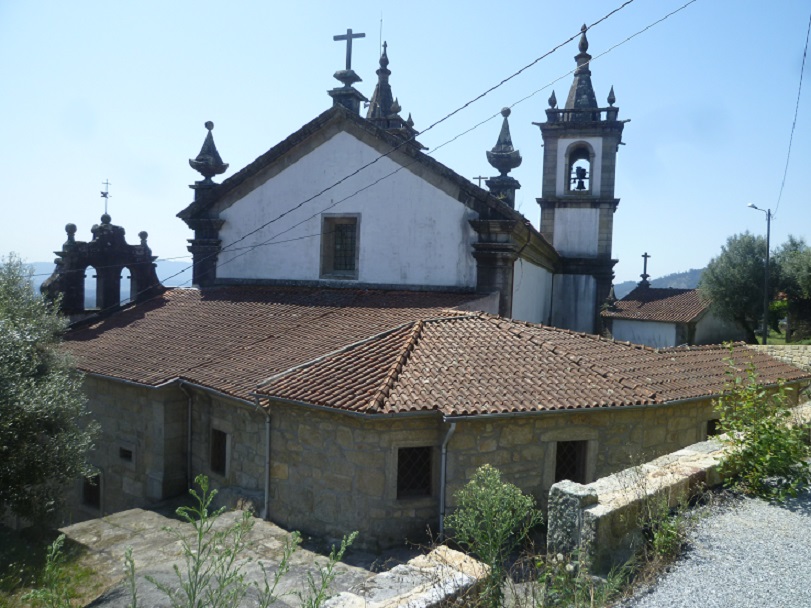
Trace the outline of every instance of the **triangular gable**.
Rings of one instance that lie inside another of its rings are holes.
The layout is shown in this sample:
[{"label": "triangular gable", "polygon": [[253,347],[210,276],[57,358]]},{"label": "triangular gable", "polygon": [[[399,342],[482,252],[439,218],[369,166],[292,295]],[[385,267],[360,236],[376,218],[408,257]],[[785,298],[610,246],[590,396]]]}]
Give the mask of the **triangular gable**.
[{"label": "triangular gable", "polygon": [[[260,156],[235,174],[216,186],[212,194],[194,202],[176,215],[183,220],[204,216],[210,217],[229,207],[257,187],[282,171],[340,132],[346,132],[430,183],[478,213],[480,218],[514,220],[527,222],[523,215],[438,161],[341,106],[333,106]],[[544,238],[533,228],[538,238]]]}]

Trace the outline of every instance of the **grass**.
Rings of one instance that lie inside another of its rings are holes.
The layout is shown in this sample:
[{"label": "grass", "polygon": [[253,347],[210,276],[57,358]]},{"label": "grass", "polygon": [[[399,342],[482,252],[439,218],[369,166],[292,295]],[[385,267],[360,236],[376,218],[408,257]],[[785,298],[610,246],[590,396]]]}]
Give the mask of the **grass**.
[{"label": "grass", "polygon": [[[20,531],[13,530],[4,526],[0,526],[0,608],[15,608],[32,605],[27,601],[22,599],[25,594],[41,584],[44,573],[48,548],[59,535],[58,531],[39,527],[28,528]],[[84,605],[95,597],[100,584],[94,572],[82,564],[82,558],[86,551],[80,544],[67,540],[64,546],[65,561],[61,566],[61,572],[69,582],[69,591],[73,604],[77,606]]]}]

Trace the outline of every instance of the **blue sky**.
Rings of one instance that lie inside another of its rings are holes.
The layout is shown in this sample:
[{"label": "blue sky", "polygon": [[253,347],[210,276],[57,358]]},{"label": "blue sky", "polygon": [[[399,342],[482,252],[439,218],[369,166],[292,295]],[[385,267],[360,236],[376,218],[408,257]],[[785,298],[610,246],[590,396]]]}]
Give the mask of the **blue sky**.
[{"label": "blue sky", "polygon": [[[0,0],[0,153],[3,220],[0,224],[0,255],[13,251],[30,261],[49,261],[65,239],[64,224],[78,224],[77,238],[87,241],[103,210],[101,182],[110,179],[112,221],[125,227],[131,243],[146,229],[153,252],[163,258],[184,257],[190,232],[175,215],[193,199],[188,185],[199,177],[188,165],[203,143],[206,119],[215,122],[214,137],[231,175],[331,105],[327,90],[337,85],[332,72],[343,67],[345,47],[331,38],[350,28],[367,36],[355,42],[353,67],[364,80],[356,86],[370,98],[375,83],[381,25],[388,44],[392,86],[405,114],[411,113],[420,131],[610,11],[623,3],[619,0],[480,2],[412,2],[401,4],[301,0],[295,3],[246,1],[22,2]],[[654,277],[705,265],[732,233],[765,231],[765,215],[745,208],[748,203],[775,210],[787,153],[810,8],[808,1],[700,0],[603,56],[597,56],[682,5],[688,0],[636,0],[589,32],[593,84],[600,104],[613,84],[621,117],[629,119],[619,153],[616,193],[621,200],[615,219],[616,282],[639,278],[643,251],[652,254],[649,270]],[[499,110],[537,92],[511,109],[512,139],[525,160],[512,174],[522,183],[517,208],[538,226],[542,150],[540,131],[530,123],[544,120],[550,90],[565,100],[577,51],[576,40],[420,138],[439,160],[466,177],[495,174],[484,157],[500,130]],[[809,186],[811,155],[811,77],[806,73],[787,181],[771,234],[774,245],[792,234],[811,240]],[[493,115],[497,117],[446,145],[441,145]]]}]

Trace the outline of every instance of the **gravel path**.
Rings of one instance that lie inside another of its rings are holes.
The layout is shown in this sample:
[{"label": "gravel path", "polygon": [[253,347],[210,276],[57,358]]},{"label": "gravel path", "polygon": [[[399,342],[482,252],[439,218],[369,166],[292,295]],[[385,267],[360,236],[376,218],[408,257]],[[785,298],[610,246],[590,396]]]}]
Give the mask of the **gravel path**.
[{"label": "gravel path", "polygon": [[670,570],[662,575],[655,586],[640,593],[622,606],[630,608],[730,608],[770,607],[789,608],[811,608],[811,492],[807,492],[783,505],[774,505],[758,499],[741,499],[720,507],[716,507],[701,519],[690,535],[690,548]]}]

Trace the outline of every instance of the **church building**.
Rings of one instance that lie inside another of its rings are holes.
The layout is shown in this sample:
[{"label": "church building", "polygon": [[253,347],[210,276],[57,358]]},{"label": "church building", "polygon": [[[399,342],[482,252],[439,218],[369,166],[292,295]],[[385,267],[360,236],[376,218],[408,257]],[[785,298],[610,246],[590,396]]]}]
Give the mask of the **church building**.
[{"label": "church building", "polygon": [[[211,121],[200,153],[189,164],[203,176],[191,186],[195,197],[177,216],[192,230],[193,288],[166,290],[157,282],[145,232],[140,246],[129,246],[106,215],[88,243],[77,241],[72,225],[45,293],[64,293],[63,308],[77,320],[86,313],[80,291],[86,267],[102,268],[99,312],[74,324],[65,344],[84,373],[90,408],[103,430],[92,458],[98,483],[79,483],[71,517],[77,519],[149,504],[184,493],[198,473],[207,474],[225,502],[253,506],[259,515],[303,532],[337,537],[358,529],[362,546],[381,547],[421,538],[427,528],[441,533],[454,495],[485,462],[544,504],[551,484],[563,479],[588,482],[631,465],[634,458],[658,456],[705,438],[713,415],[712,398],[724,390],[729,352],[719,347],[662,351],[601,338],[601,307],[611,288],[616,156],[624,128],[611,88],[605,108],[598,105],[592,84],[585,25],[570,91],[563,108],[552,93],[540,129],[544,147],[540,231],[513,207],[519,182],[509,174],[522,160],[512,141],[508,108],[488,160],[497,172],[482,189],[425,153],[411,116],[404,113],[391,88],[388,49],[384,44],[367,113],[349,52],[327,110],[220,183],[213,181],[229,169],[215,146]],[[811,375],[740,346],[733,354],[739,365],[755,364],[765,382],[804,385]],[[125,267],[131,269],[133,304],[119,305],[111,286]],[[121,252],[107,261],[97,256],[104,250]]]}]

